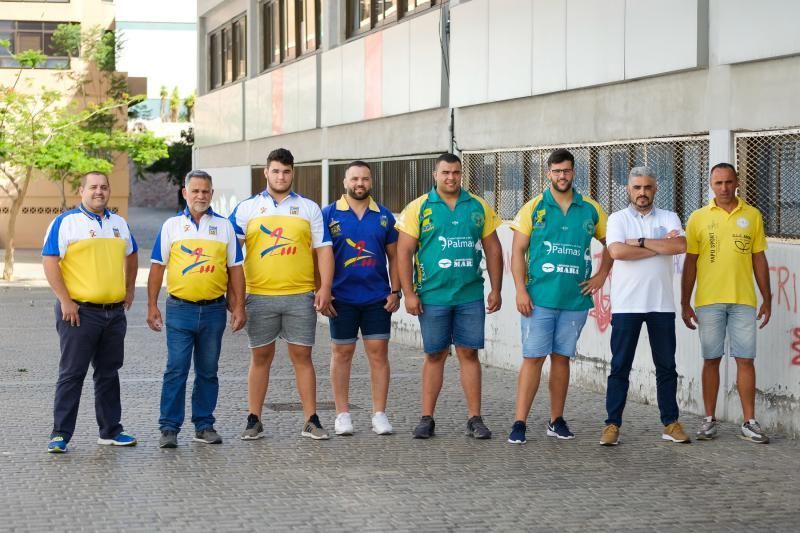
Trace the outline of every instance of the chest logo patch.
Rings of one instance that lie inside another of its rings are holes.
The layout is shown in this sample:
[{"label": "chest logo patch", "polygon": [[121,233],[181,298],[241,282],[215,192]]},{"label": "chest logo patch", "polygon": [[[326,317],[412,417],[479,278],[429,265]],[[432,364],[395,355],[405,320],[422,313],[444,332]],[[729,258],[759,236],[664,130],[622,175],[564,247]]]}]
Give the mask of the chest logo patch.
[{"label": "chest logo patch", "polygon": [[217,226],[209,226],[209,235],[217,235],[218,230]]},{"label": "chest logo patch", "polygon": [[120,230],[118,228],[114,227],[113,229],[113,233],[115,238],[121,238]]},{"label": "chest logo patch", "polygon": [[350,247],[356,251],[356,256],[344,261],[344,267],[357,266],[367,267],[376,265],[375,253],[366,249],[365,246],[365,241],[361,241],[355,242],[347,237],[346,242]]},{"label": "chest logo patch", "polygon": [[331,237],[336,237],[340,235],[342,230],[341,231],[341,226],[339,221],[335,220],[331,220],[329,224],[329,231],[331,235]]},{"label": "chest logo patch", "polygon": [[266,255],[278,255],[285,256],[297,254],[297,246],[293,245],[295,241],[292,239],[283,235],[283,227],[278,227],[272,230],[260,224],[260,230],[271,238],[274,238],[274,243],[261,251],[260,255],[262,258]]},{"label": "chest logo patch", "polygon": [[181,251],[194,258],[194,262],[190,264],[182,270],[182,275],[192,272],[199,273],[209,273],[214,271],[215,267],[213,264],[209,265],[206,264],[211,256],[203,253],[203,249],[199,247],[193,250],[181,244]]},{"label": "chest logo patch", "polygon": [[380,225],[385,228],[388,226],[388,217],[385,215],[381,215],[380,220]]},{"label": "chest logo patch", "polygon": [[542,229],[545,227],[546,219],[545,221],[546,209],[540,209],[535,212],[533,223],[533,229]]},{"label": "chest logo patch", "polygon": [[476,227],[481,227],[484,225],[484,221],[485,221],[484,215],[478,212],[473,212],[471,216],[471,219],[473,223]]},{"label": "chest logo patch", "polygon": [[740,216],[736,221],[737,226],[744,229],[748,227],[749,225],[749,221],[744,217]]},{"label": "chest logo patch", "polygon": [[299,215],[299,207],[293,206],[295,207],[290,207],[290,215],[295,216]]},{"label": "chest logo patch", "polygon": [[583,224],[583,227],[587,234],[588,235],[593,235],[595,231],[595,225],[593,221],[591,220],[585,220]]}]

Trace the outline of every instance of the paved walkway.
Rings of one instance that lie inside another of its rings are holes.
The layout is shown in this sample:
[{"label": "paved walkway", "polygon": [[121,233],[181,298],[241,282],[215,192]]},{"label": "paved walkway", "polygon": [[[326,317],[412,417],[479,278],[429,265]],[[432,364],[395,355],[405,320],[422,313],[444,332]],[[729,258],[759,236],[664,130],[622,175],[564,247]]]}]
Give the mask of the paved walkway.
[{"label": "paved walkway", "polygon": [[[302,413],[292,408],[298,400],[284,344],[278,347],[264,418],[267,438],[257,441],[238,440],[246,415],[246,381],[248,358],[245,333],[225,334],[220,372],[221,391],[216,424],[226,443],[217,447],[190,442],[191,431],[182,432],[178,450],[158,449],[158,401],[165,354],[163,334],[152,333],[145,325],[145,291],[141,287],[129,316],[126,363],[121,373],[125,426],[141,440],[135,449],[97,447],[91,381],[87,379],[76,432],[69,454],[57,457],[46,453],[58,356],[50,290],[31,286],[0,286],[0,531],[73,530],[300,530],[541,530],[672,531],[677,529],[797,531],[800,520],[800,442],[776,436],[768,447],[738,440],[736,426],[724,423],[719,440],[680,445],[661,442],[657,408],[635,403],[627,407],[621,446],[606,449],[597,444],[604,417],[604,397],[574,387],[567,402],[567,416],[578,439],[563,443],[544,436],[548,400],[545,383],[531,413],[528,445],[516,447],[505,442],[512,415],[516,376],[512,371],[484,368],[484,414],[496,437],[486,442],[464,437],[465,407],[458,380],[457,362],[451,359],[436,415],[438,436],[428,441],[414,441],[409,434],[418,417],[420,355],[417,349],[393,344],[389,415],[398,433],[380,437],[369,431],[369,380],[362,350],[354,365],[351,392],[356,435],[317,442],[300,437]],[[327,327],[319,326],[315,351],[321,422],[332,430]],[[685,420],[693,431],[697,420]]]}]

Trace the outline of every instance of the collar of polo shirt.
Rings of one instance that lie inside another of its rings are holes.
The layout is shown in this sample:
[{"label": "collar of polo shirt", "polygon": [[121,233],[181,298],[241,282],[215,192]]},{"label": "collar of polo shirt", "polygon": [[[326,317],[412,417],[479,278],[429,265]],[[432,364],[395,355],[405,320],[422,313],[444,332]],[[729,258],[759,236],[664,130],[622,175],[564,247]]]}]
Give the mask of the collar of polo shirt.
[{"label": "collar of polo shirt", "polygon": [[[347,211],[351,209],[344,193],[338,201],[337,199],[335,206],[337,211]],[[369,198],[369,210],[376,212],[381,212],[377,204],[371,196]]]}]

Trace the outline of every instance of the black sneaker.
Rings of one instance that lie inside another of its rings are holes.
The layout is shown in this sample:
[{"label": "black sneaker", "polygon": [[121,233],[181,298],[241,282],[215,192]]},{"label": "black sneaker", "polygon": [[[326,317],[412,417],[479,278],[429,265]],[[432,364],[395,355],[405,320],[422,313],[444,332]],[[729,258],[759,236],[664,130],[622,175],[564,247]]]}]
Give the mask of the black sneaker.
[{"label": "black sneaker", "polygon": [[430,416],[422,416],[419,423],[415,428],[413,432],[413,437],[416,439],[427,439],[434,436],[434,432],[435,424],[434,419]]},{"label": "black sneaker", "polygon": [[492,433],[484,423],[481,416],[472,416],[467,423],[466,435],[474,437],[476,439],[491,439]]},{"label": "black sneaker", "polygon": [[175,448],[178,446],[177,435],[177,431],[166,430],[161,432],[161,436],[159,440],[159,448]]},{"label": "black sneaker", "polygon": [[246,428],[241,434],[240,438],[243,440],[254,440],[258,439],[262,437],[263,429],[263,425],[259,419],[259,417],[252,413],[248,416]]},{"label": "black sneaker", "polygon": [[547,436],[554,437],[565,440],[574,439],[575,435],[570,431],[566,422],[562,417],[558,417],[557,419],[547,424]]}]

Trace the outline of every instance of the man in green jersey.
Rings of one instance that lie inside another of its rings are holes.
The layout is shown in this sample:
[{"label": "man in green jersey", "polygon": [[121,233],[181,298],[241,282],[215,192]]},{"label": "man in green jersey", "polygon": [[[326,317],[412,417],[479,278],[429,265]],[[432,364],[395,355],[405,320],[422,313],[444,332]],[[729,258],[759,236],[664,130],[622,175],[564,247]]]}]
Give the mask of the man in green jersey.
[{"label": "man in green jersey", "polygon": [[[574,177],[574,157],[568,150],[558,149],[549,156],[547,162],[550,187],[523,206],[511,224],[514,233],[512,245],[512,273],[516,289],[516,306],[521,315],[521,326],[523,359],[519,375],[515,419],[509,439],[510,443],[525,444],[526,420],[539,385],[543,361],[550,355],[550,418],[546,434],[561,439],[575,438],[563,417],[570,372],[570,359],[576,355],[576,344],[589,310],[593,305],[591,295],[602,287],[611,268],[612,261],[605,247],[605,238],[607,215],[596,201],[575,191],[572,186]],[[592,257],[590,244],[593,237],[603,244],[602,262],[597,273],[592,277]]]},{"label": "man in green jersey", "polygon": [[[455,345],[461,369],[461,380],[468,408],[467,434],[480,439],[490,439],[491,433],[481,418],[481,367],[476,350],[483,348],[485,313],[493,313],[501,308],[502,250],[496,231],[502,221],[484,200],[462,189],[462,167],[460,159],[452,153],[444,153],[436,160],[434,172],[435,186],[431,191],[411,202],[402,212],[396,223],[399,235],[397,250],[399,271],[408,313],[418,316],[426,355],[422,371],[422,417],[414,432],[414,438],[428,438],[434,435],[433,413],[443,382],[444,366],[451,344]],[[485,255],[491,289],[484,308],[483,276],[480,266],[482,256],[481,249]]]}]

